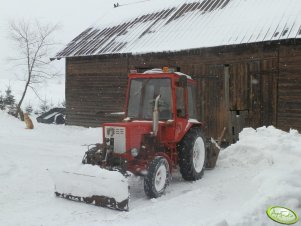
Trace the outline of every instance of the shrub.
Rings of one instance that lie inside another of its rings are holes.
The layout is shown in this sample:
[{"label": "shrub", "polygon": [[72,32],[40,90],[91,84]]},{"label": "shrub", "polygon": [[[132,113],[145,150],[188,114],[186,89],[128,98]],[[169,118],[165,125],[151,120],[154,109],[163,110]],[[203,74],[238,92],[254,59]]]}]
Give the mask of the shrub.
[{"label": "shrub", "polygon": [[4,98],[4,105],[7,106],[13,106],[15,103],[15,99],[13,94],[12,96],[12,91],[10,87],[10,85],[5,91],[6,94]]},{"label": "shrub", "polygon": [[33,108],[32,105],[28,104],[25,108],[25,111],[30,114],[33,112]]}]

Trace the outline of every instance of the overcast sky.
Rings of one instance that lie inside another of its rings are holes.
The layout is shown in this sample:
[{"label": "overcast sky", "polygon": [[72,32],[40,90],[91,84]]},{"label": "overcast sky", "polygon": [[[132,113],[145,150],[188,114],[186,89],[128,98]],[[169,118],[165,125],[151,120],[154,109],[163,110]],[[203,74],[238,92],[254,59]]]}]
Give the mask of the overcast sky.
[{"label": "overcast sky", "polygon": [[66,44],[82,31],[95,22],[99,18],[106,15],[115,2],[129,2],[134,0],[0,0],[1,5],[0,14],[0,78],[12,76],[13,72],[7,61],[8,56],[12,54],[13,48],[8,38],[8,25],[11,20],[36,19],[45,23],[50,23],[54,24],[58,23],[61,25],[61,29],[56,34],[56,40],[63,44],[59,47],[57,47],[59,51],[65,43]]}]

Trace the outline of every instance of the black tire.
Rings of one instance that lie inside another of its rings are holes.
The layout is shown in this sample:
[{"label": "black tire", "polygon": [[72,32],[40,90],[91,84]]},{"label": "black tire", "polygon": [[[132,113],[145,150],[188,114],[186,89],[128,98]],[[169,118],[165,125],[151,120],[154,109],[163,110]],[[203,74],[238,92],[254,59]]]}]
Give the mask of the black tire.
[{"label": "black tire", "polygon": [[146,195],[150,198],[157,198],[161,196],[165,191],[166,188],[169,183],[170,172],[169,171],[169,165],[167,160],[163,157],[157,157],[153,160],[152,160],[148,168],[148,172],[146,176],[144,178],[144,190]]},{"label": "black tire", "polygon": [[[178,146],[179,161],[180,171],[184,180],[193,181],[201,179],[204,173],[204,169],[206,165],[206,149],[205,140],[200,128],[191,128],[181,141]],[[200,146],[196,146],[196,152],[199,154],[194,158],[194,148],[195,144]]]}]

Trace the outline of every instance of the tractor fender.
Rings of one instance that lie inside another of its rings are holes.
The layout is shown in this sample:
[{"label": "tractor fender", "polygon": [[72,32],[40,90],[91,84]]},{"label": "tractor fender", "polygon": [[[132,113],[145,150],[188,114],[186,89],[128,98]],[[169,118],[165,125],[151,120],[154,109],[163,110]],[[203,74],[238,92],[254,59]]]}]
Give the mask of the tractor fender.
[{"label": "tractor fender", "polygon": [[155,157],[163,157],[168,161],[170,174],[172,173],[172,165],[173,167],[172,161],[168,155],[166,153],[162,152],[159,152],[155,154]]},{"label": "tractor fender", "polygon": [[195,119],[189,119],[186,124],[186,126],[184,125],[185,126],[184,130],[183,130],[179,133],[178,134],[177,136],[176,134],[176,141],[177,143],[181,141],[190,129],[193,127],[203,128],[204,124]]},{"label": "tractor fender", "polygon": [[190,123],[189,128],[186,132],[185,130],[185,135],[188,131],[189,130],[194,127],[196,127],[202,129],[204,128],[204,123],[203,122],[195,121],[188,121],[188,123],[189,125]]}]

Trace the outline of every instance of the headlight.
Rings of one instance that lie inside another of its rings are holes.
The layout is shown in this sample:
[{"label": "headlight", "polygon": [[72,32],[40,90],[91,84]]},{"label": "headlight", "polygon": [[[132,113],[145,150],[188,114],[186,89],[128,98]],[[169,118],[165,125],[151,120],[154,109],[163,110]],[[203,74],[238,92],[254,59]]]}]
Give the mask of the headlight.
[{"label": "headlight", "polygon": [[114,128],[107,128],[106,132],[108,136],[112,137],[113,136],[115,132]]},{"label": "headlight", "polygon": [[137,157],[139,153],[139,150],[136,148],[132,148],[131,150],[131,154],[133,157]]}]

